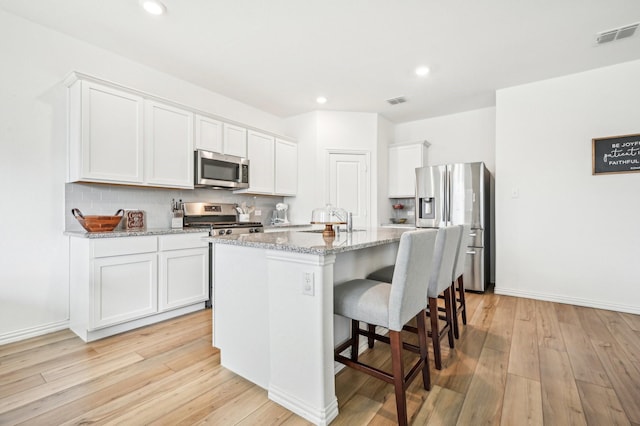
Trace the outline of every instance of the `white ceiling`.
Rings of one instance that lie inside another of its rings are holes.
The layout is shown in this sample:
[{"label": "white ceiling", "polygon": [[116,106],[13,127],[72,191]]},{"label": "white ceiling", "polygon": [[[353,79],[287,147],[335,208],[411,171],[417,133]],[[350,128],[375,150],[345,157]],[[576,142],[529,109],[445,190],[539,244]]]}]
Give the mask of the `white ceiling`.
[{"label": "white ceiling", "polygon": [[[599,46],[595,44],[595,33],[640,21],[640,0],[469,0],[445,1],[423,0],[163,0],[169,12],[161,17],[153,17],[142,11],[137,0],[0,0],[0,8],[274,114],[284,117],[319,109],[347,111],[376,112],[397,123],[495,105],[495,89],[568,74],[640,58],[640,31],[633,37]],[[416,65],[428,65],[432,71],[426,79],[412,74]],[[385,99],[405,95],[408,103],[392,106]],[[314,102],[319,94],[330,99],[323,107]]]}]

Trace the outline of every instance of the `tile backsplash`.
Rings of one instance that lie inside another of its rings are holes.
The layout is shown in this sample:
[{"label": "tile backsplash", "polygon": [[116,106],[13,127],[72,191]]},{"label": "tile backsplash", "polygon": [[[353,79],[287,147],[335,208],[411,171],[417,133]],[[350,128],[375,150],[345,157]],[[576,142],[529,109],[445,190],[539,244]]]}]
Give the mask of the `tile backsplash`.
[{"label": "tile backsplash", "polygon": [[145,211],[146,228],[169,228],[171,224],[171,209],[170,204],[172,199],[188,202],[198,201],[205,202],[240,203],[244,202],[249,206],[256,206],[256,211],[261,210],[261,215],[252,214],[251,220],[261,222],[266,225],[270,224],[271,215],[277,203],[283,202],[283,197],[269,196],[258,196],[238,194],[225,190],[200,189],[188,190],[135,187],[112,185],[73,183],[66,183],[65,188],[65,228],[70,231],[83,230],[71,212],[71,208],[78,208],[84,215],[113,215],[119,209]]}]

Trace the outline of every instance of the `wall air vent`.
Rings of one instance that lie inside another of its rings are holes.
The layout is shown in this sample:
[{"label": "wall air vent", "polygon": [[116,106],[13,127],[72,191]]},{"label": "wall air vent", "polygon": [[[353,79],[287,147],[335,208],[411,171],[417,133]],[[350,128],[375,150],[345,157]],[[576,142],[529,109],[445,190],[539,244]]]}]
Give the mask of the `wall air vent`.
[{"label": "wall air vent", "polygon": [[640,23],[634,23],[636,24],[629,25],[614,29],[605,31],[597,34],[596,40],[597,44],[601,44],[624,38],[630,37],[634,34]]},{"label": "wall air vent", "polygon": [[387,98],[387,102],[392,105],[396,105],[399,104],[404,103],[407,101],[405,97],[402,96],[394,98],[388,99]]}]

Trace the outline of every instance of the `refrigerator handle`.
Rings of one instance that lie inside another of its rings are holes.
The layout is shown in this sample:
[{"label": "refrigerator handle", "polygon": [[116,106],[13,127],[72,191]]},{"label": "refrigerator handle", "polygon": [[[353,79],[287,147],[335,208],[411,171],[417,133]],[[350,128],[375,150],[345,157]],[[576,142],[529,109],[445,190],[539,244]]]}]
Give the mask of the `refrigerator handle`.
[{"label": "refrigerator handle", "polygon": [[447,226],[451,226],[451,212],[452,208],[451,204],[452,198],[451,190],[452,185],[451,180],[451,172],[447,167],[446,178],[446,191],[447,203],[446,201],[447,207]]}]

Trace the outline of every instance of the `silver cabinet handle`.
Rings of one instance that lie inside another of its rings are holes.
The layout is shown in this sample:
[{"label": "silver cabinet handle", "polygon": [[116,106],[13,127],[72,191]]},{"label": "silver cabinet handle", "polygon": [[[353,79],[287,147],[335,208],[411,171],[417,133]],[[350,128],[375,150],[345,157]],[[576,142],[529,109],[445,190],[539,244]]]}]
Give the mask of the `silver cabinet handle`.
[{"label": "silver cabinet handle", "polygon": [[473,255],[477,254],[475,250],[474,252],[473,250],[471,251],[467,251],[466,254],[470,254]]}]

